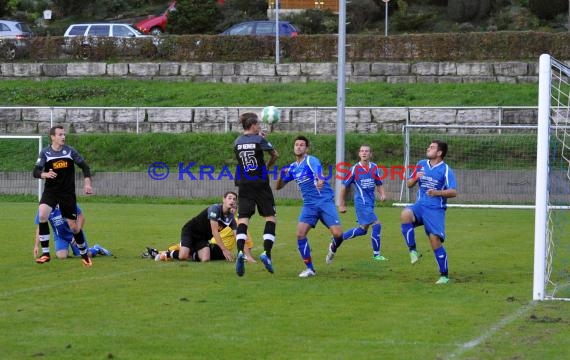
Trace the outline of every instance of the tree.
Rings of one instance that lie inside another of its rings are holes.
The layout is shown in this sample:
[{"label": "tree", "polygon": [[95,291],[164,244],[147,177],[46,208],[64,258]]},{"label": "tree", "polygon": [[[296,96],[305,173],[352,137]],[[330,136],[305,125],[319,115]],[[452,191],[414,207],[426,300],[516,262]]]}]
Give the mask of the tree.
[{"label": "tree", "polygon": [[221,32],[235,24],[246,21],[253,20],[263,20],[267,19],[268,2],[265,0],[225,0],[221,10],[222,16],[216,27],[216,32]]},{"label": "tree", "polygon": [[477,19],[487,18],[491,8],[491,0],[449,0],[447,10],[448,16],[452,19],[459,22],[470,21]]},{"label": "tree", "polygon": [[220,14],[219,6],[216,0],[178,0],[176,4],[176,11],[171,12],[169,15],[167,29],[170,34],[202,34],[213,33],[216,27]]},{"label": "tree", "polygon": [[359,1],[350,2],[347,6],[347,19],[349,23],[347,30],[348,32],[357,33],[363,30],[368,26],[381,18],[382,8],[372,0],[361,0]]},{"label": "tree", "polygon": [[547,1],[541,0],[529,0],[528,5],[532,13],[538,17],[542,19],[551,19],[560,14],[567,11],[569,6],[569,0],[551,0]]}]

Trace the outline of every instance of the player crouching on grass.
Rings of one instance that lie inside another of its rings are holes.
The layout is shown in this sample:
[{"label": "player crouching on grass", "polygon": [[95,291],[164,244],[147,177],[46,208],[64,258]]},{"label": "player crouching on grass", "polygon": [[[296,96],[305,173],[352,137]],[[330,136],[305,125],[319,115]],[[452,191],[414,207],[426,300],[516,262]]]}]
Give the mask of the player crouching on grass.
[{"label": "player crouching on grass", "polygon": [[426,151],[426,158],[418,162],[412,175],[407,181],[407,187],[412,188],[418,183],[419,187],[416,197],[416,202],[401,212],[401,232],[408,247],[412,266],[419,261],[419,255],[416,249],[414,228],[420,226],[424,226],[425,231],[429,238],[440,273],[440,277],[435,284],[445,284],[449,283],[447,253],[443,245],[445,238],[445,215],[447,207],[447,199],[457,197],[456,183],[454,172],[443,160],[446,155],[448,147],[445,142],[433,139]]},{"label": "player crouching on grass", "polygon": [[[226,246],[221,234],[222,230],[227,227],[231,229],[231,233],[235,236],[237,225],[235,218],[237,195],[235,192],[229,191],[224,194],[222,203],[212,205],[208,207],[191,219],[182,227],[181,234],[180,246],[159,253],[156,249],[151,248],[147,248],[149,256],[157,260],[166,260],[170,258],[181,260],[187,260],[192,258],[196,261],[206,262],[212,260],[222,260],[233,261],[234,259],[231,250]],[[211,238],[215,238],[215,245],[210,243]]]},{"label": "player crouching on grass", "polygon": [[[147,247],[147,251],[142,254],[142,258],[148,258],[153,259],[156,261],[170,261],[174,252],[180,250],[180,244],[173,244],[164,251],[159,251],[151,247]],[[232,252],[236,249],[236,236],[234,231],[230,227],[226,227],[220,231],[220,235],[225,246]],[[226,260],[220,248],[216,242],[215,237],[212,237],[209,242],[210,252],[210,261],[221,260]],[[252,239],[248,235],[244,249],[244,253],[248,262],[253,263],[257,262],[251,253],[251,250],[254,245]],[[200,261],[197,255],[197,252],[190,248],[190,258],[195,261]]]},{"label": "player crouching on grass", "polygon": [[[69,248],[74,256],[79,256],[80,254],[79,249],[76,244],[74,238],[73,233],[66,220],[62,216],[58,205],[50,213],[48,220],[54,233],[54,240],[57,259],[65,259],[69,257]],[[86,239],[87,254],[91,257],[94,257],[98,255],[105,256],[111,256],[112,252],[95,243],[94,247],[89,247]],[[40,247],[39,228],[37,225],[36,229],[35,240],[35,244],[33,252],[36,258],[39,254]],[[77,205],[77,221],[80,228],[83,228],[85,217],[80,207]],[[39,225],[39,215],[37,213],[35,223]]]}]

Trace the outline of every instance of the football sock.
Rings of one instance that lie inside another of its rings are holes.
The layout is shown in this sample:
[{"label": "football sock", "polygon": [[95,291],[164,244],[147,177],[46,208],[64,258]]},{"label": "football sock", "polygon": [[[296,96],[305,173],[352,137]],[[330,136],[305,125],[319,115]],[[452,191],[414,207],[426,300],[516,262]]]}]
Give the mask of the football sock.
[{"label": "football sock", "polygon": [[301,256],[307,268],[308,268],[314,271],[314,269],[311,257],[311,251],[309,243],[308,238],[305,237],[305,238],[298,240],[298,249]]},{"label": "football sock", "polygon": [[173,251],[167,251],[167,258],[170,257],[174,259],[179,260],[179,250],[175,250]]},{"label": "football sock", "polygon": [[247,225],[242,223],[243,224],[238,224],[236,234],[237,251],[244,251],[245,243],[247,239],[247,230],[248,226]]},{"label": "football sock", "polygon": [[379,222],[378,224],[374,224],[372,225],[371,234],[371,244],[374,256],[375,255],[379,255],[380,253],[381,239],[380,235],[381,233],[381,225]]},{"label": "football sock", "polygon": [[350,229],[343,234],[343,239],[346,240],[352,239],[352,238],[365,235],[367,232],[366,230],[360,227],[356,227],[351,229]]},{"label": "football sock", "polygon": [[86,255],[87,251],[85,238],[82,230],[79,231],[79,232],[73,235],[77,246],[80,252],[80,255]]},{"label": "football sock", "polygon": [[332,244],[331,242],[331,247],[332,251],[336,253],[337,249],[339,248],[343,241],[343,235],[339,236],[341,237],[333,237]]},{"label": "football sock", "polygon": [[271,252],[273,244],[273,241],[268,240],[264,240],[264,252],[266,253],[267,257],[271,259]]},{"label": "football sock", "polygon": [[415,234],[414,227],[412,223],[408,223],[404,224],[401,224],[401,232],[408,247],[410,251],[415,250],[416,250]]},{"label": "football sock", "polygon": [[442,276],[448,276],[448,269],[447,254],[445,248],[442,246],[435,250],[434,251],[434,255],[438,264],[439,268],[439,270]]},{"label": "football sock", "polygon": [[49,251],[50,233],[49,226],[47,222],[43,223],[39,223],[39,237],[40,243],[42,250],[42,254],[45,255],[49,255]]},{"label": "football sock", "polygon": [[275,239],[276,223],[272,221],[266,221],[265,226],[263,237],[264,241],[263,246],[264,244],[264,250],[266,254],[270,259],[271,257],[271,252]]}]

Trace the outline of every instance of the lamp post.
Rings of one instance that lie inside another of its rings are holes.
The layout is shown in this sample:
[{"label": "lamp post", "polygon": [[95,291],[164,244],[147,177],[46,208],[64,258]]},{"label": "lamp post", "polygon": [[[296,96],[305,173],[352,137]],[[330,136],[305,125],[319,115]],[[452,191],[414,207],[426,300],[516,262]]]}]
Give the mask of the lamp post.
[{"label": "lamp post", "polygon": [[275,52],[275,63],[278,64],[280,63],[280,54],[279,33],[279,0],[275,0]]},{"label": "lamp post", "polygon": [[385,4],[385,36],[388,36],[388,4],[390,0],[383,0],[383,1]]},{"label": "lamp post", "polygon": [[[344,163],[345,141],[345,104],[346,82],[345,75],[346,67],[346,0],[339,0],[338,31],[338,57],[337,80],[337,111],[336,134],[336,164]],[[342,185],[341,179],[337,176],[335,180],[335,202],[338,207],[340,200],[340,193]]]}]

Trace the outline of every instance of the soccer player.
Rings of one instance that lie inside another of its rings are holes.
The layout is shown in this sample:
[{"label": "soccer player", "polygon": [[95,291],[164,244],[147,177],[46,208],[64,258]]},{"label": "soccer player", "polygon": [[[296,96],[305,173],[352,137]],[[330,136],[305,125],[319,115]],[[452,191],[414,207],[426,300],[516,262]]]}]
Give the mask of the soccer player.
[{"label": "soccer player", "polygon": [[[59,206],[56,206],[50,214],[48,219],[54,234],[54,240],[57,259],[66,259],[69,255],[69,247],[71,249],[73,256],[79,256],[80,252],[74,240],[73,232],[69,226],[67,220],[62,217]],[[86,242],[88,256],[95,257],[96,255],[109,256],[113,255],[110,251],[97,244],[90,248],[88,246],[87,239]],[[36,226],[36,231],[34,251],[34,258],[37,258],[39,254],[40,243],[39,236],[39,226]],[[85,221],[84,214],[79,206],[77,206],[77,222],[82,229]],[[36,214],[35,224],[39,225],[39,214]]]},{"label": "soccer player", "polygon": [[42,264],[50,261],[49,243],[50,239],[50,233],[48,221],[50,213],[58,204],[60,209],[62,217],[66,219],[72,232],[84,265],[88,267],[92,266],[92,261],[88,254],[84,235],[80,226],[77,221],[77,209],[75,187],[75,163],[82,169],[84,177],[84,191],[86,195],[92,194],[91,177],[90,168],[80,154],[73,148],[65,144],[65,130],[60,124],[51,128],[49,132],[51,144],[45,148],[41,150],[33,171],[33,177],[45,179],[43,192],[38,209],[39,225],[39,239],[42,250],[42,255],[36,259],[36,263]]},{"label": "soccer player", "polygon": [[320,160],[313,156],[308,154],[310,144],[308,139],[304,136],[297,136],[294,142],[294,155],[297,160],[282,170],[276,183],[276,190],[283,188],[288,182],[295,180],[303,197],[303,204],[297,226],[297,236],[298,250],[307,268],[298,275],[302,278],[315,276],[316,272],[312,261],[310,245],[307,236],[310,229],[315,227],[319,220],[328,227],[333,237],[325,260],[327,264],[331,263],[338,248],[343,243],[343,234],[339,215],[334,202],[334,190],[324,177]]},{"label": "soccer player", "polygon": [[447,253],[443,245],[445,238],[445,214],[447,207],[447,199],[457,197],[456,183],[454,172],[444,161],[448,148],[445,142],[438,140],[433,140],[428,147],[426,153],[426,159],[420,160],[411,176],[407,181],[408,188],[413,188],[417,183],[419,186],[415,204],[405,208],[401,213],[401,231],[409,251],[412,265],[418,262],[420,256],[416,250],[415,233],[414,228],[423,225],[434,253],[435,259],[439,267],[440,277],[435,284],[445,284],[449,282]]},{"label": "soccer player", "polygon": [[381,178],[382,175],[377,165],[371,161],[372,151],[369,145],[364,144],[360,146],[359,153],[360,161],[352,166],[347,174],[344,178],[339,197],[339,210],[341,214],[346,212],[345,198],[348,191],[353,183],[355,188],[354,193],[354,204],[358,226],[350,229],[343,234],[343,239],[346,240],[365,235],[368,231],[368,227],[372,226],[371,237],[371,243],[373,254],[373,259],[377,261],[383,261],[388,260],[381,253],[381,224],[375,213],[375,191],[378,192],[379,200],[384,201],[386,197]]},{"label": "soccer player", "polygon": [[157,260],[165,260],[171,258],[179,260],[189,260],[193,254],[194,260],[204,262],[210,261],[212,256],[210,244],[210,239],[214,237],[220,253],[219,256],[229,261],[233,261],[233,256],[230,250],[225,246],[219,231],[229,226],[232,230],[236,230],[235,211],[237,196],[235,192],[229,191],[224,193],[222,203],[214,204],[207,207],[197,215],[184,224],[181,230],[181,237],[179,249],[174,249],[164,252],[165,259],[161,257],[157,259],[156,256],[161,254],[154,249],[148,248],[150,256]]},{"label": "soccer player", "polygon": [[[264,251],[259,258],[270,273],[274,272],[271,256],[271,251],[275,241],[276,227],[276,214],[274,197],[269,182],[268,169],[274,165],[278,157],[278,153],[274,148],[272,144],[268,142],[260,127],[260,122],[257,114],[249,112],[240,115],[239,120],[244,130],[243,134],[234,141],[234,151],[238,164],[236,170],[235,181],[238,188],[238,210],[237,243],[236,272],[238,276],[243,276],[245,272],[244,256],[244,248],[247,237],[249,221],[254,213],[256,206],[260,216],[265,217],[265,224],[263,236],[263,245]],[[270,157],[266,165],[264,158],[264,152],[268,153]]]},{"label": "soccer player", "polygon": [[[148,257],[157,261],[168,261],[172,259],[172,254],[176,251],[180,251],[180,244],[173,244],[165,251],[159,251],[151,247],[147,247],[147,251],[143,253],[142,257]],[[218,232],[226,248],[231,252],[236,248],[236,238],[235,229],[233,229],[229,226],[227,226]],[[209,242],[210,254],[210,261],[221,260],[227,260],[225,257],[214,236],[213,235]],[[246,257],[246,261],[253,263],[257,263],[250,251],[254,247],[252,239],[249,237],[245,244],[244,253]],[[190,248],[190,257],[196,261],[201,261],[197,256],[197,252]]]}]

